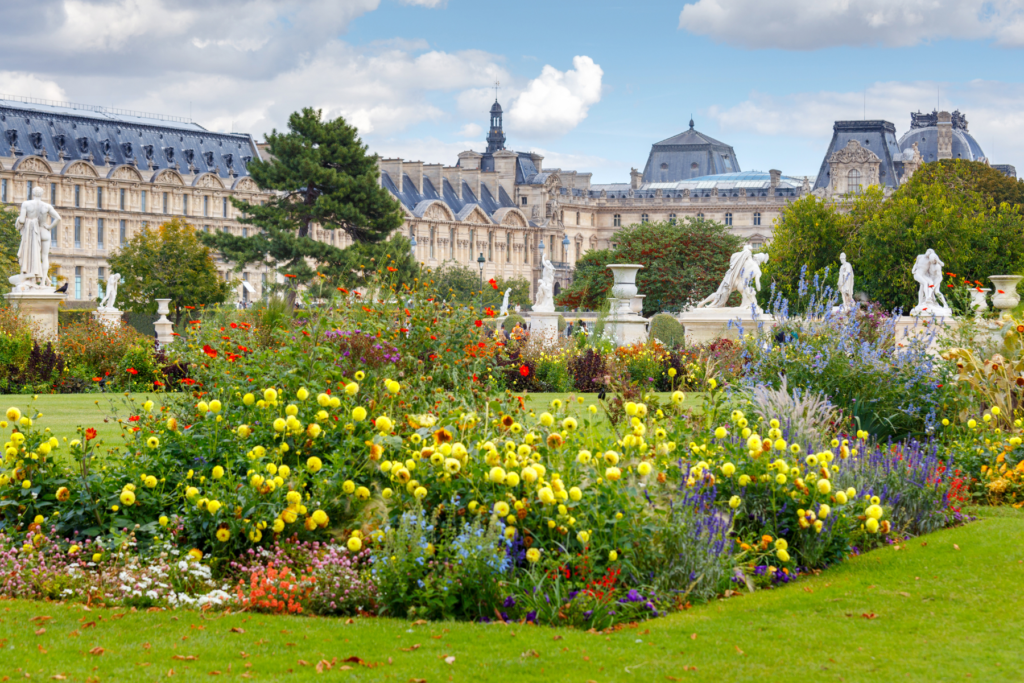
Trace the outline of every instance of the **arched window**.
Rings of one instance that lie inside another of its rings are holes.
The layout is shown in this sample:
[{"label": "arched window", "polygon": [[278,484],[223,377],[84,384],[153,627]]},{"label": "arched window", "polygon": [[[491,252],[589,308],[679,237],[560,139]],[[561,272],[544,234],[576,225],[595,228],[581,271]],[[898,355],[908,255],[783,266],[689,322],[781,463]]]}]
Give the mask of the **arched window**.
[{"label": "arched window", "polygon": [[643,213],[641,216],[641,224],[645,224],[649,222],[649,217],[647,213]]},{"label": "arched window", "polygon": [[670,215],[669,213],[669,224],[671,225],[675,225],[677,221],[677,217],[675,213],[671,213]]},{"label": "arched window", "polygon": [[619,214],[614,214],[613,219],[613,226],[616,227],[621,227],[621,215]]},{"label": "arched window", "polygon": [[434,260],[435,256],[435,227],[431,226],[430,228],[429,243],[429,257]]},{"label": "arched window", "polygon": [[476,247],[475,240],[475,230],[470,228],[469,235],[469,257],[470,261],[474,260],[473,254]]},{"label": "arched window", "polygon": [[726,226],[732,226],[733,224],[733,215],[731,212],[727,212],[726,214],[725,212],[725,217],[724,221]]},{"label": "arched window", "polygon": [[580,212],[576,212],[576,224],[578,225],[582,224],[580,223],[581,219],[581,214]]},{"label": "arched window", "polygon": [[456,232],[454,228],[451,228],[449,234],[449,259],[454,260],[455,256],[455,252]]},{"label": "arched window", "polygon": [[493,231],[488,232],[488,254],[487,261],[493,261],[494,237]]},{"label": "arched window", "polygon": [[590,215],[590,225],[593,226],[595,225],[595,215],[596,214],[592,213]]},{"label": "arched window", "polygon": [[511,262],[512,244],[512,236],[511,232],[506,232],[506,262]]},{"label": "arched window", "polygon": [[760,226],[761,224],[761,213],[756,211],[753,215],[753,225],[756,226]]},{"label": "arched window", "polygon": [[860,194],[861,192],[861,176],[859,170],[853,169],[848,172],[847,179],[847,193]]},{"label": "arched window", "polygon": [[559,220],[560,222],[564,223],[564,210],[562,210],[560,211]]},{"label": "arched window", "polygon": [[578,262],[581,256],[581,243],[577,241],[575,244],[575,258]]}]

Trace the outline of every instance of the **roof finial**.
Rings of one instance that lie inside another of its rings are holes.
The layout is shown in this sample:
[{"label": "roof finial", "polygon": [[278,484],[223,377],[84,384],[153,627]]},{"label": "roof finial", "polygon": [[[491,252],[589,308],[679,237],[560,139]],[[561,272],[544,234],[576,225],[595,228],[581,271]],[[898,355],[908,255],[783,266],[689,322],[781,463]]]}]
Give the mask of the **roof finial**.
[{"label": "roof finial", "polygon": [[694,129],[694,121],[691,114],[690,120],[689,123],[689,127],[690,129]]},{"label": "roof finial", "polygon": [[500,81],[496,80],[494,85],[495,91],[495,100],[497,103],[498,99],[498,90],[500,85]]}]

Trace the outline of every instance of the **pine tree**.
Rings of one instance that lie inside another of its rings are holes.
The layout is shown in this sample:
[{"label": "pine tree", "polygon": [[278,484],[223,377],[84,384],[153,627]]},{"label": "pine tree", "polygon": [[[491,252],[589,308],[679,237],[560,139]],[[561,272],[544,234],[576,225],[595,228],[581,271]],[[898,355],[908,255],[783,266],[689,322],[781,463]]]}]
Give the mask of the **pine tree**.
[{"label": "pine tree", "polygon": [[378,182],[379,174],[375,156],[369,155],[355,128],[340,117],[331,121],[323,121],[320,110],[306,108],[289,116],[288,132],[279,133],[275,130],[266,137],[269,160],[255,160],[247,166],[251,176],[261,189],[275,192],[276,196],[264,205],[251,204],[232,198],[232,202],[243,215],[238,222],[256,227],[255,235],[244,237],[223,233],[202,234],[201,239],[240,267],[257,262],[273,263],[296,284],[308,283],[318,272],[341,280],[351,260],[342,249],[312,238],[313,227],[345,231],[358,244],[381,242],[404,221],[400,205]]}]

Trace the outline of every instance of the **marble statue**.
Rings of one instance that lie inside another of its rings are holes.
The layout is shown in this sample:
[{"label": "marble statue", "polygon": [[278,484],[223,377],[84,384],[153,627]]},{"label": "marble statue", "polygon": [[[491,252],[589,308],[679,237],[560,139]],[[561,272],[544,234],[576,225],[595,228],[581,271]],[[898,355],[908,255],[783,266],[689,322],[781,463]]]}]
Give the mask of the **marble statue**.
[{"label": "marble statue", "polygon": [[854,284],[855,278],[852,266],[848,261],[845,253],[840,253],[840,260],[841,265],[839,270],[838,279],[839,292],[842,298],[841,310],[846,311],[850,311],[856,309],[856,303],[854,300]]},{"label": "marble statue", "polygon": [[760,288],[761,265],[767,261],[769,256],[765,253],[753,254],[752,248],[748,243],[741,251],[731,255],[729,267],[716,291],[697,304],[696,308],[725,308],[732,292],[739,292],[742,296],[741,308],[749,308],[756,305],[756,295]]},{"label": "marble statue", "polygon": [[502,303],[499,312],[499,317],[504,317],[508,315],[509,299],[512,288],[507,288],[504,294]]},{"label": "marble statue", "polygon": [[112,273],[106,284],[107,286],[105,295],[99,305],[97,310],[104,311],[116,311],[116,299],[118,287],[122,277],[117,273]]},{"label": "marble statue", "polygon": [[910,315],[914,316],[922,313],[933,316],[951,317],[952,313],[941,291],[944,264],[939,258],[933,249],[929,249],[923,254],[918,256],[912,269],[912,275],[918,284],[918,305],[911,310]]},{"label": "marble statue", "polygon": [[538,281],[538,286],[536,298],[533,307],[533,311],[540,312],[554,312],[555,309],[553,300],[554,292],[554,264],[543,255],[542,260],[543,269],[541,278]]},{"label": "marble statue", "polygon": [[8,278],[16,291],[25,291],[31,289],[53,291],[48,282],[50,240],[51,230],[59,229],[62,219],[52,206],[43,201],[44,192],[41,187],[34,187],[31,199],[23,203],[15,225],[22,235],[18,252],[19,274]]}]

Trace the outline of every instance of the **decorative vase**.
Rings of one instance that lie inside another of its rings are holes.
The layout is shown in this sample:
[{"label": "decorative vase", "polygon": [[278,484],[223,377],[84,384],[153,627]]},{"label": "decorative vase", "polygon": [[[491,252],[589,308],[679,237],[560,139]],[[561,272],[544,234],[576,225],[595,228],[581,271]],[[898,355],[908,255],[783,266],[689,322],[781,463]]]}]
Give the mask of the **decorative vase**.
[{"label": "decorative vase", "polygon": [[169,304],[171,299],[157,299],[158,307],[158,315],[165,316],[169,314]]},{"label": "decorative vase", "polygon": [[630,304],[630,311],[636,314],[641,315],[643,310],[643,305],[644,299],[646,295],[640,295],[638,294],[631,299]]},{"label": "decorative vase", "polygon": [[166,316],[169,312],[169,304],[171,299],[157,299],[159,318],[154,324],[157,336],[157,340],[160,346],[164,347],[173,342],[173,325]]},{"label": "decorative vase", "polygon": [[994,284],[996,291],[993,297],[993,305],[1002,311],[1007,311],[1013,308],[1019,304],[1020,298],[1017,292],[1017,285],[1024,277],[1017,275],[996,275],[989,278]]},{"label": "decorative vase", "polygon": [[980,317],[985,312],[989,309],[986,297],[990,292],[991,290],[976,287],[970,290],[971,298],[971,307],[974,311],[976,316]]},{"label": "decorative vase", "polygon": [[611,290],[611,297],[617,300],[614,311],[619,314],[629,314],[631,310],[631,300],[637,295],[636,274],[643,266],[639,264],[611,264],[607,266],[613,272],[614,284]]}]

